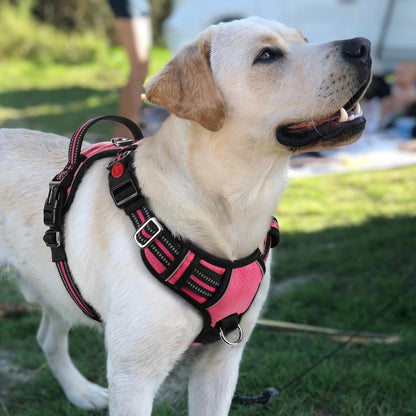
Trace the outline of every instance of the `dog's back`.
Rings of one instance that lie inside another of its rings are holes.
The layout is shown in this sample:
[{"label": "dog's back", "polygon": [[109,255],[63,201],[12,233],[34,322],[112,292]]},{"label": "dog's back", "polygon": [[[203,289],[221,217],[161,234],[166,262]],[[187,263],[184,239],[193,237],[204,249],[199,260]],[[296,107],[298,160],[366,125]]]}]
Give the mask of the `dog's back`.
[{"label": "dog's back", "polygon": [[[30,301],[38,301],[41,294],[29,281],[38,273],[45,274],[45,265],[49,266],[49,254],[42,240],[45,229],[42,218],[43,206],[48,190],[48,183],[65,160],[66,139],[56,135],[21,129],[1,129],[0,134],[0,152],[1,158],[0,181],[0,266],[7,264],[13,268],[26,297]],[[37,266],[43,269],[36,271]]]}]

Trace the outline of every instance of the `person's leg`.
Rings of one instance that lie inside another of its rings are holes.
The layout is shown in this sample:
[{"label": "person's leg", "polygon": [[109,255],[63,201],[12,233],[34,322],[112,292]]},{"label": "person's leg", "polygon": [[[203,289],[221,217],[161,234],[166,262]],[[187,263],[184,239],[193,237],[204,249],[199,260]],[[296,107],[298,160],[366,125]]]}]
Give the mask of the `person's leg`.
[{"label": "person's leg", "polygon": [[[147,77],[149,56],[152,43],[152,39],[151,20],[150,16],[142,16],[140,17],[126,18],[120,17],[116,19],[116,30],[118,39],[120,43],[125,49],[128,56],[130,67],[130,73],[127,83],[121,92],[120,96],[118,113],[122,116],[129,118],[138,123],[140,122],[140,115],[142,106],[141,97],[144,82]],[[115,136],[131,137],[130,133],[124,126],[120,125],[116,128]]]}]

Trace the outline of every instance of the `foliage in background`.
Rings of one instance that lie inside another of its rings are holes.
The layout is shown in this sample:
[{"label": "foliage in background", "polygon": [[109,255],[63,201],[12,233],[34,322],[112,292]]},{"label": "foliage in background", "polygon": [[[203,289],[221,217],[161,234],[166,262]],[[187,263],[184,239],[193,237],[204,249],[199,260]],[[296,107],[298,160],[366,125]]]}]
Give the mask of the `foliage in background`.
[{"label": "foliage in background", "polygon": [[[73,31],[80,33],[89,32],[93,32],[100,37],[109,39],[114,43],[114,16],[109,5],[108,0],[0,0],[0,4],[3,3],[13,5],[18,9],[28,9],[30,13],[38,22],[47,23],[62,31],[68,32]],[[161,30],[161,24],[169,14],[171,9],[171,0],[150,0],[152,7],[152,17],[153,31],[156,44],[161,45],[163,41]]]},{"label": "foliage in background", "polygon": [[172,9],[172,0],[150,0],[152,7],[152,18],[154,37],[155,43],[159,45],[164,45],[163,35],[161,28],[162,23],[169,15]]},{"label": "foliage in background", "polygon": [[[33,14],[39,21],[48,23],[62,30],[79,32],[92,31],[101,36],[108,36],[113,33],[114,17],[107,0],[32,0],[33,5],[31,8]],[[14,0],[18,3],[27,0]]]},{"label": "foliage in background", "polygon": [[83,62],[100,61],[108,47],[108,42],[105,38],[97,37],[93,32],[85,32],[81,33],[60,31],[48,23],[41,23],[35,20],[30,12],[31,1],[21,0],[16,8],[7,2],[0,3],[0,22],[2,34],[0,38],[0,60],[6,61],[11,58],[17,58],[44,63],[62,63],[73,64]]}]

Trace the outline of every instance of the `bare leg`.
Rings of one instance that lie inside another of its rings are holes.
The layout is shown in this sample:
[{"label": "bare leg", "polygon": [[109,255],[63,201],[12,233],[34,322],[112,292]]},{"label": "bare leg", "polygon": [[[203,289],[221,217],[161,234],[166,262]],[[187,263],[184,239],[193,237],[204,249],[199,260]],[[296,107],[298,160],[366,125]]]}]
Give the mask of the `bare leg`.
[{"label": "bare leg", "polygon": [[[129,118],[138,123],[140,122],[140,115],[142,106],[141,95],[148,70],[148,64],[150,51],[152,43],[152,39],[151,20],[149,16],[131,18],[116,18],[116,30],[118,39],[120,43],[125,49],[128,56],[130,67],[130,72],[128,80],[120,95],[119,108],[119,115]],[[115,136],[127,137],[131,137],[130,133],[124,126],[119,125],[115,132]]]},{"label": "bare leg", "polygon": [[68,352],[68,338],[69,326],[57,315],[48,311],[43,310],[42,320],[37,335],[37,339],[47,359],[49,366],[63,389],[69,401],[78,407],[87,410],[102,409],[108,407],[108,395],[107,390],[85,379],[77,369],[72,362]]}]

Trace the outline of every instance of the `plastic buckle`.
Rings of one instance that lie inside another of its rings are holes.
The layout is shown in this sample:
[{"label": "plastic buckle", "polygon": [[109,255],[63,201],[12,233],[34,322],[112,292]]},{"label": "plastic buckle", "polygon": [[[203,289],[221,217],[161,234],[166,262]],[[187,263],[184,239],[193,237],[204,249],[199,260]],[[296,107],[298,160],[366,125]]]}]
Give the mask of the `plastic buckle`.
[{"label": "plastic buckle", "polygon": [[129,139],[124,137],[117,137],[111,139],[111,143],[116,147],[123,147],[131,145],[134,143],[134,140]]},{"label": "plastic buckle", "polygon": [[115,164],[124,160],[131,152],[131,150],[123,150],[125,151],[120,151],[120,153],[107,164],[107,169],[111,171],[111,169]]},{"label": "plastic buckle", "polygon": [[[163,229],[162,225],[159,222],[155,217],[152,217],[145,221],[136,232],[134,236],[134,238],[140,249],[144,249],[149,246],[152,242],[160,233]],[[156,234],[151,235],[149,239],[144,243],[139,242],[140,237],[144,237],[141,233],[149,223],[151,223],[155,225],[157,229],[155,233]]]},{"label": "plastic buckle", "polygon": [[129,179],[121,184],[110,189],[111,194],[114,201],[117,207],[121,207],[132,200],[139,196],[139,193],[133,181]]},{"label": "plastic buckle", "polygon": [[59,226],[62,218],[62,210],[64,202],[64,195],[61,191],[61,181],[51,181],[49,184],[49,191],[48,196],[45,202],[44,209],[44,221],[45,225],[52,227],[53,226]]}]

